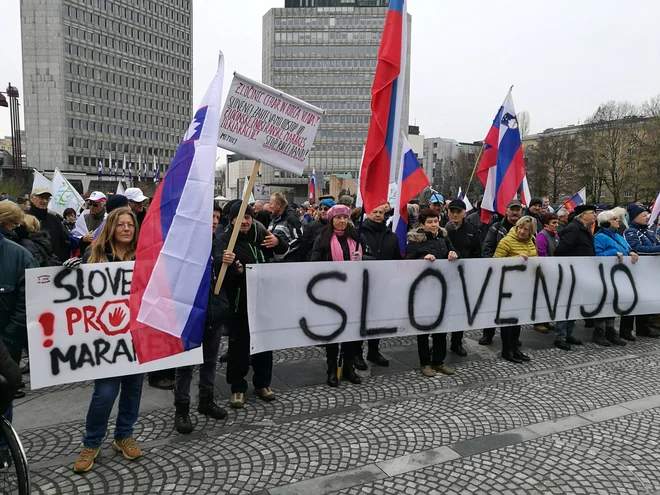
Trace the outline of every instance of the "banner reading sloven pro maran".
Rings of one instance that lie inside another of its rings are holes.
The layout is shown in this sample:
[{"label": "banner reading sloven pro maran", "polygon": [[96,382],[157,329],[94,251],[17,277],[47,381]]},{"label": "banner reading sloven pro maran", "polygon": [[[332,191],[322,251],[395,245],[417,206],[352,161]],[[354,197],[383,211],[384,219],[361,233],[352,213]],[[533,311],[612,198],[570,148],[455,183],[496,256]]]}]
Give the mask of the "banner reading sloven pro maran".
[{"label": "banner reading sloven pro maran", "polygon": [[657,313],[660,308],[660,257],[642,258],[634,265],[628,257],[623,263],[617,263],[617,257],[580,258],[480,259],[429,262],[425,260],[305,263],[298,263],[293,270],[286,264],[252,265],[247,272],[247,294],[252,353],[293,347],[385,337],[465,330],[479,328],[560,320]]},{"label": "banner reading sloven pro maran", "polygon": [[275,167],[301,175],[314,141],[323,110],[275,89],[235,73],[221,116],[218,146],[259,160]]}]

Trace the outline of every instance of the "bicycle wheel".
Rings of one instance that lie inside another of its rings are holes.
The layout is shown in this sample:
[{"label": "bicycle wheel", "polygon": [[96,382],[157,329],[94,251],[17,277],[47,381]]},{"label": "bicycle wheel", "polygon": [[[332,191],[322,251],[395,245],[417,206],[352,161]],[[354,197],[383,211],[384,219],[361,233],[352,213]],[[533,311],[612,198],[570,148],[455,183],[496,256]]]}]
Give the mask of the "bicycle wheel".
[{"label": "bicycle wheel", "polygon": [[28,495],[30,491],[29,469],[26,455],[19,438],[12,426],[5,418],[0,418],[0,494],[9,494]]}]

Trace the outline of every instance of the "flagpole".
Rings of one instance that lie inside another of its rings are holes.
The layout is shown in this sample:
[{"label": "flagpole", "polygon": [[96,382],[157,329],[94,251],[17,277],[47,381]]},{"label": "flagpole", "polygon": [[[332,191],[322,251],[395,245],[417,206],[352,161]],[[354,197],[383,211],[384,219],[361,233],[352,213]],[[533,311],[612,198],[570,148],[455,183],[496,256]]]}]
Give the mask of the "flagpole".
[{"label": "flagpole", "polygon": [[484,141],[481,148],[472,171],[470,179],[465,191],[465,196],[467,196],[471,182],[472,182],[479,163],[483,153],[486,144]]},{"label": "flagpole", "polygon": [[[240,229],[240,221],[244,218],[250,196],[252,193],[261,164],[261,160],[256,160],[251,173],[248,184],[244,192],[236,223],[233,228],[229,243],[227,247],[227,252],[233,252]],[[222,263],[221,269],[215,286],[214,293],[218,296],[223,281],[226,275],[228,264]]]}]

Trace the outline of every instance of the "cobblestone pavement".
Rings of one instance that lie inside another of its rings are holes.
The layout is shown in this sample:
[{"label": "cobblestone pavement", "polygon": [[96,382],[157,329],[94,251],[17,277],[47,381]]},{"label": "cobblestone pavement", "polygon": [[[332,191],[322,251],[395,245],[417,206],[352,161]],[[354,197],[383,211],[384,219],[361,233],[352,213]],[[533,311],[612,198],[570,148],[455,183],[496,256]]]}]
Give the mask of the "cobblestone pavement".
[{"label": "cobblestone pavement", "polygon": [[[194,413],[195,433],[178,436],[173,427],[172,393],[149,388],[145,382],[141,412],[135,434],[144,450],[144,457],[129,463],[113,452],[107,438],[93,471],[81,476],[73,473],[71,468],[79,450],[92,383],[79,383],[29,392],[15,407],[15,424],[27,450],[33,477],[33,493],[44,494],[193,494],[399,494],[615,494],[660,493],[660,340],[641,338],[625,347],[602,348],[589,343],[568,353],[552,347],[553,335],[541,335],[526,327],[521,338],[533,361],[518,366],[499,359],[500,339],[491,346],[478,346],[479,331],[466,332],[467,359],[449,354],[447,363],[456,368],[456,375],[425,378],[419,372],[414,338],[397,338],[381,341],[381,351],[392,361],[389,368],[369,368],[361,386],[343,384],[334,390],[325,385],[324,350],[316,347],[275,352],[273,387],[278,394],[277,402],[263,403],[250,393],[244,410],[229,410],[229,418],[219,423]],[[218,396],[223,403],[229,395],[222,365],[218,370]],[[588,330],[578,327],[576,335],[590,341]]]}]

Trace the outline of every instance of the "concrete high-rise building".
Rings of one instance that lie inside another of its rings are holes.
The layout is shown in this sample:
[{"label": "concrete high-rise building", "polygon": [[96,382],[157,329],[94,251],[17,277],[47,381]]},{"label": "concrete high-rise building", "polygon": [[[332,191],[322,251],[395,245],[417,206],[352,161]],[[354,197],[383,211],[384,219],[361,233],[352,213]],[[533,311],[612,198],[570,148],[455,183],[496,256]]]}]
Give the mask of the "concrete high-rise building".
[{"label": "concrete high-rise building", "polygon": [[[467,162],[469,168],[475,162],[481,148],[483,142],[459,142],[453,139],[449,139],[438,137],[433,138],[425,138],[423,146],[424,150],[423,155],[423,168],[433,188],[439,190],[443,189],[443,183],[447,170],[455,165],[461,155]],[[458,191],[440,191],[448,195],[454,194]]]},{"label": "concrete high-rise building", "polygon": [[182,135],[190,122],[192,106],[192,0],[21,0],[25,128],[27,153],[26,166],[49,172],[57,167],[89,186],[90,176],[97,177],[98,157],[102,156],[104,181],[108,187],[109,153],[121,163],[125,154],[135,165],[139,156],[148,157],[149,177],[152,177],[153,155],[159,158],[161,174],[170,164]]},{"label": "concrete high-rise building", "polygon": [[[376,67],[381,35],[389,2],[385,0],[286,0],[284,8],[272,8],[263,18],[263,46],[262,75],[264,83],[326,110],[318,131],[314,146],[309,156],[308,167],[302,177],[264,166],[262,182],[271,185],[271,190],[283,190],[297,201],[306,199],[311,168],[322,171],[328,181],[333,174],[343,178],[357,178],[363,147],[366,141],[370,118],[371,88]],[[408,50],[403,107],[401,115],[401,131],[407,134],[409,111],[410,47],[411,17],[407,15]]]}]

